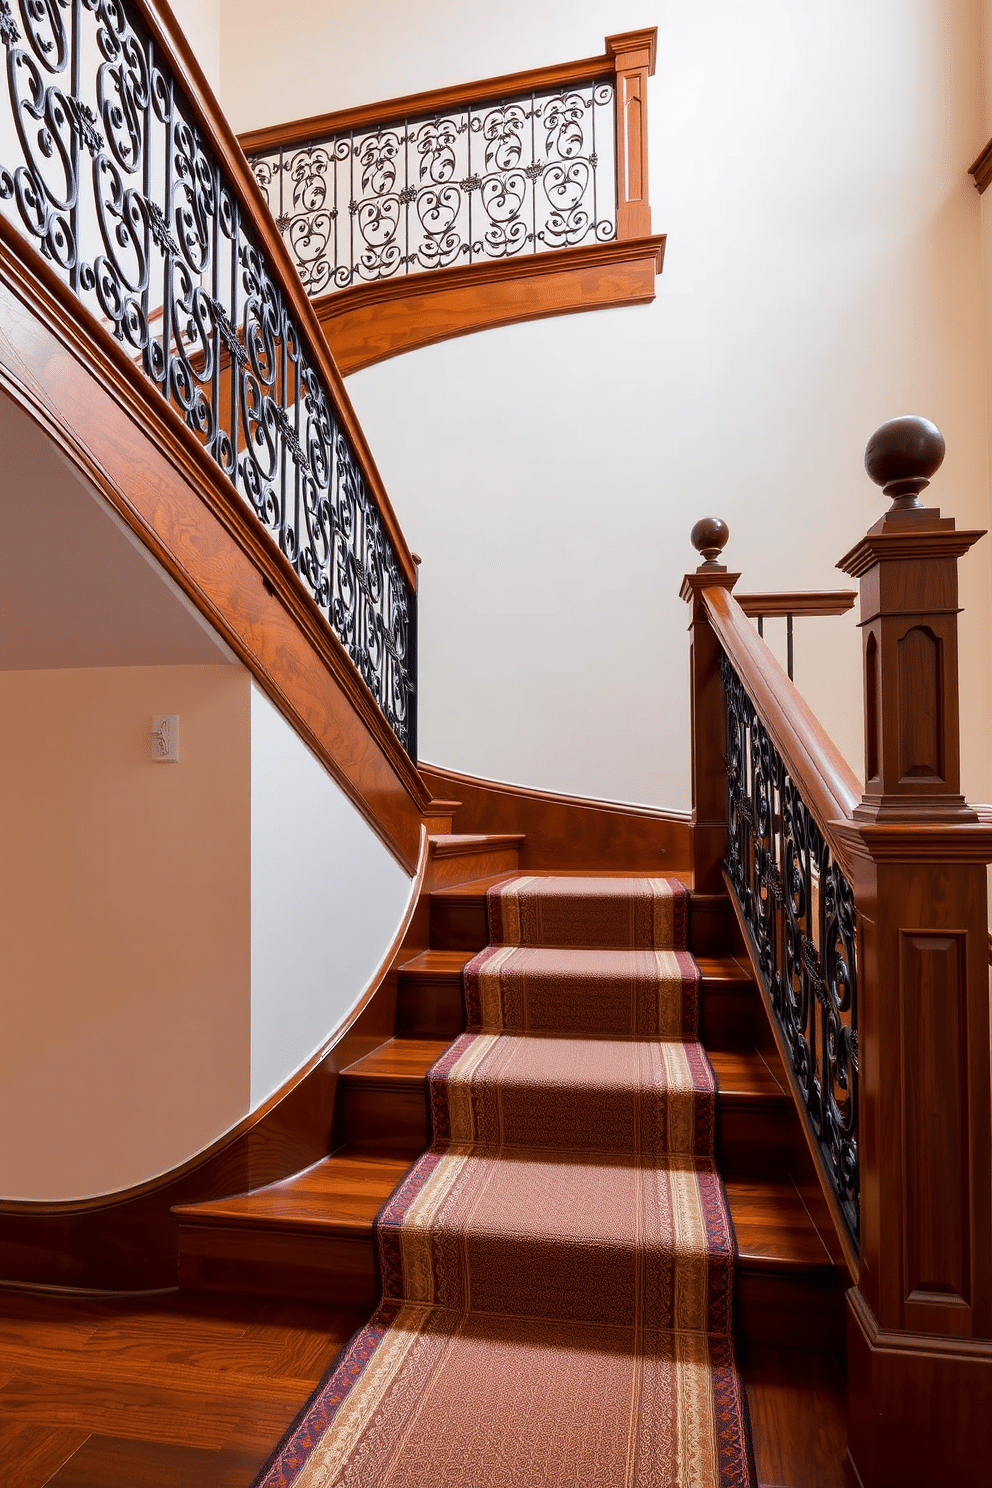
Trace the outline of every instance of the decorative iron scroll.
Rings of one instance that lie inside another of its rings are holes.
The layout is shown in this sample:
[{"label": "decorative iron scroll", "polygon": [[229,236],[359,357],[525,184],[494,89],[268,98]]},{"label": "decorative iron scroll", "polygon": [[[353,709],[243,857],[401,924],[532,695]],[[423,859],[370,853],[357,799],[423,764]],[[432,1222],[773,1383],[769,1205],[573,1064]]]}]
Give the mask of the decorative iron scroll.
[{"label": "decorative iron scroll", "polygon": [[614,83],[604,79],[350,132],[253,157],[250,162],[310,296],[409,273],[611,240],[616,234]]},{"label": "decorative iron scroll", "polygon": [[0,0],[0,42],[5,50],[10,110],[0,109],[0,210],[120,341],[200,441],[281,549],[338,636],[400,742],[415,757],[415,595],[406,578],[330,394],[251,226],[250,209],[228,182],[158,46],[139,20],[112,0]]},{"label": "decorative iron scroll", "polygon": [[853,893],[728,658],[723,654],[721,666],[725,693],[728,796],[728,843],[726,867],[755,952],[767,996],[790,1055],[792,1070],[839,1204],[855,1246],[859,1235],[858,1070],[856,923]]}]

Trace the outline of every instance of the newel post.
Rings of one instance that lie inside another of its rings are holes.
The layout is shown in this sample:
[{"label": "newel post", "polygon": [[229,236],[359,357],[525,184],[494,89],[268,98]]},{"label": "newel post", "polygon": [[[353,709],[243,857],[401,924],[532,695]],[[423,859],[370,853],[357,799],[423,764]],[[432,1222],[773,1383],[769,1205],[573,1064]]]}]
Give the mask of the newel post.
[{"label": "newel post", "polygon": [[606,37],[607,54],[614,58],[616,99],[617,202],[616,221],[617,240],[625,240],[651,235],[651,212],[649,202],[647,120],[647,80],[655,71],[657,27]]},{"label": "newel post", "polygon": [[992,1182],[986,863],[992,860],[992,830],[982,825],[959,791],[957,560],[984,534],[956,530],[954,521],[918,499],[943,459],[944,438],[926,419],[902,418],[881,426],[865,451],[867,472],[893,501],[889,510],[837,566],[860,580],[865,716],[865,790],[853,819],[841,832],[851,851],[858,916],[861,1239],[858,1283],[848,1294],[849,1454],[858,1478],[865,1488],[985,1482],[992,1456]]},{"label": "newel post", "polygon": [[721,587],[731,591],[741,575],[728,572],[726,566],[717,561],[729,537],[729,527],[717,518],[703,518],[695,524],[689,538],[703,559],[695,572],[685,575],[679,596],[691,604],[690,635],[690,685],[692,789],[692,862],[694,889],[699,893],[725,893],[722,872],[726,851],[727,823],[726,721],[723,685],[720,666],[721,646],[706,617],[701,597],[707,588]]}]

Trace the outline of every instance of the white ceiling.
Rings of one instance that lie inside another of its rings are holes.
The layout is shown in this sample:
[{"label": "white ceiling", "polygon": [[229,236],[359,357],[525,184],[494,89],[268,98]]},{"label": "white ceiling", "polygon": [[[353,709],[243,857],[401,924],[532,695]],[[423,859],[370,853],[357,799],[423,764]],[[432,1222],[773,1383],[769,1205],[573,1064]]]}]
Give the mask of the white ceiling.
[{"label": "white ceiling", "polygon": [[17,404],[0,390],[0,671],[65,668],[234,662],[234,657],[169,577],[89,483]]}]

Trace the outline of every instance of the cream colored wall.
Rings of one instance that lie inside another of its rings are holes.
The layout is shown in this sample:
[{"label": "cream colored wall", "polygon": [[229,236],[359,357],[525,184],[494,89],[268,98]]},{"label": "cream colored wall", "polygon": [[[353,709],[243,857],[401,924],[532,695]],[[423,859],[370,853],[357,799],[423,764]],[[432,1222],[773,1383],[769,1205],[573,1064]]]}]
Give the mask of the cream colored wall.
[{"label": "cream colored wall", "polygon": [[191,46],[212,90],[217,94],[220,90],[221,60],[220,0],[171,0],[171,11]]},{"label": "cream colored wall", "polygon": [[[0,958],[4,1024],[0,1054],[0,1196],[35,1199],[80,1197],[111,1191],[167,1170],[201,1149],[246,1113],[249,1099],[249,910],[250,840],[249,677],[241,667],[206,665],[23,671],[0,673]],[[181,760],[171,765],[151,761],[151,714],[181,715]]]},{"label": "cream colored wall", "polygon": [[[266,24],[268,0],[221,0],[222,102],[238,129],[600,51],[605,34],[658,22],[658,70],[651,86],[651,191],[656,229],[670,234],[655,305],[506,328],[407,355],[349,378],[350,390],[410,544],[421,554],[421,754],[432,761],[529,784],[682,807],[689,803],[685,612],[677,597],[680,575],[693,561],[687,532],[698,515],[715,512],[731,523],[730,561],[751,589],[847,585],[833,565],[883,509],[860,463],[867,436],[894,413],[924,412],[944,428],[949,452],[932,496],[965,527],[989,522],[980,204],[965,169],[987,136],[981,107],[980,0],[821,0],[808,4],[729,0],[506,0],[497,13],[450,0],[417,9],[388,0],[373,9],[285,0],[278,30]],[[974,799],[992,799],[989,543],[962,562],[964,785]],[[808,623],[798,634],[798,682],[859,773],[862,767],[859,637],[853,619]]]}]

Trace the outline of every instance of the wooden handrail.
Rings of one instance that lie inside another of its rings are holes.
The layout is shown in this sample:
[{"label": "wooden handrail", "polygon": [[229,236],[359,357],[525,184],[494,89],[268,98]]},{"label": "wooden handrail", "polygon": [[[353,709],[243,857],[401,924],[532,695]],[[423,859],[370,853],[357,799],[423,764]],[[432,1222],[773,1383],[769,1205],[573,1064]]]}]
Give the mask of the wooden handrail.
[{"label": "wooden handrail", "polygon": [[246,157],[318,141],[333,135],[373,125],[389,125],[403,120],[419,118],[471,104],[483,104],[518,95],[597,80],[613,73],[621,46],[633,51],[636,45],[649,53],[648,70],[653,76],[656,58],[657,28],[608,38],[606,52],[598,56],[455,85],[327,113],[243,132],[237,139]]},{"label": "wooden handrail", "polygon": [[744,594],[736,593],[733,597],[748,618],[780,618],[796,615],[811,617],[840,615],[852,610],[857,599],[857,591],[843,590],[824,591],[758,592]]},{"label": "wooden handrail", "polygon": [[748,622],[746,613],[726,588],[714,587],[703,590],[701,600],[709,622],[743,684],[817,823],[839,860],[849,869],[850,847],[838,836],[837,826],[850,821],[863,792],[861,784],[772,653]]}]

